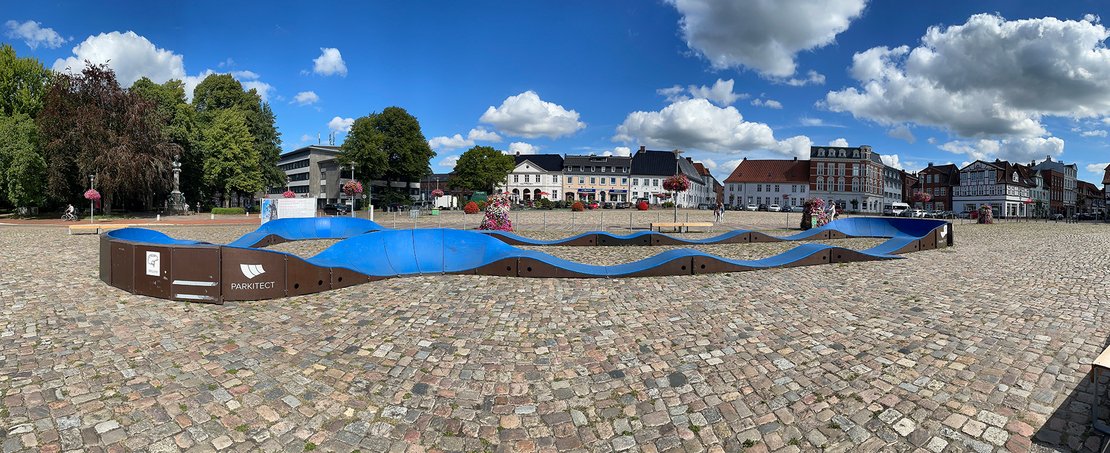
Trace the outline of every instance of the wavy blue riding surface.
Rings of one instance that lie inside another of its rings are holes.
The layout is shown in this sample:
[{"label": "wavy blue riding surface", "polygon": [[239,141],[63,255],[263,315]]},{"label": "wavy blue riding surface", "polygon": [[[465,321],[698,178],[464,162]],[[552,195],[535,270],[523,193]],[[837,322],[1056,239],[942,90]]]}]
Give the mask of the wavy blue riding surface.
[{"label": "wavy blue riding surface", "polygon": [[[828,237],[825,233],[833,231],[848,237],[878,237],[889,239],[878,246],[859,251],[821,244],[804,244],[777,255],[757,260],[733,260],[691,249],[670,250],[635,262],[606,266],[568,261],[540,251],[522,249],[504,242],[507,238],[534,246],[555,245],[588,235],[601,235],[624,240],[650,235],[667,237],[677,242],[694,245],[721,243],[752,231],[738,230],[703,239],[685,239],[656,233],[642,232],[623,236],[602,232],[590,233],[552,241],[542,241],[502,232],[482,232],[448,229],[391,230],[365,219],[337,217],[274,220],[224,247],[250,249],[267,237],[273,236],[288,241],[319,239],[343,239],[304,261],[315,266],[346,269],[377,278],[435,274],[472,272],[505,260],[529,260],[551,266],[559,276],[619,277],[645,273],[660,265],[681,259],[702,258],[726,264],[729,269],[761,269],[788,266],[826,251],[853,252],[853,261],[894,259],[910,245],[949,225],[946,221],[921,219],[855,218],[838,220],[821,227],[776,239],[786,242]],[[156,231],[137,228],[127,228],[106,233],[109,237],[126,241],[162,245],[205,245],[201,242],[175,239]],[[265,249],[265,252],[293,256],[282,252]]]}]

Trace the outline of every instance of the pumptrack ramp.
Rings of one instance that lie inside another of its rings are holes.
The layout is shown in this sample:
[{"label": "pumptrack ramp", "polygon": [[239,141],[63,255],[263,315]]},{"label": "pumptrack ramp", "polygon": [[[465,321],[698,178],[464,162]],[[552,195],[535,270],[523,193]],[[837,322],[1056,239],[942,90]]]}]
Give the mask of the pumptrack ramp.
[{"label": "pumptrack ramp", "polygon": [[[605,232],[592,232],[546,242],[503,232],[483,232],[448,229],[387,229],[365,219],[336,217],[274,220],[224,246],[175,238],[156,231],[139,228],[118,229],[101,235],[100,274],[104,282],[133,293],[170,299],[221,303],[226,300],[257,300],[312,293],[387,278],[427,275],[468,274],[543,278],[621,278],[730,272],[835,263],[898,259],[900,254],[953,245],[951,223],[938,219],[861,218],[841,219],[815,229],[780,237],[754,231],[736,230],[705,239],[691,239],[651,232],[616,235]],[[882,244],[862,250],[812,243],[800,244],[780,254],[757,260],[734,260],[687,248],[669,250],[635,262],[606,266],[568,261],[537,250],[522,249],[516,246],[616,246],[693,245],[833,239],[854,237],[887,238]],[[260,248],[280,242],[337,238],[338,242],[309,258]]]}]

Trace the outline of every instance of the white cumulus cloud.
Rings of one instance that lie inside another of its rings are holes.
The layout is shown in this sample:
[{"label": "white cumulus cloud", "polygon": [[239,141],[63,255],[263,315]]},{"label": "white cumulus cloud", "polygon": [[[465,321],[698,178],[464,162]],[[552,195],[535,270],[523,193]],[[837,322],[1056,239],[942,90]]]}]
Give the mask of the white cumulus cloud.
[{"label": "white cumulus cloud", "polygon": [[321,55],[313,60],[314,65],[313,70],[315,73],[325,76],[338,75],[346,77],[347,73],[347,68],[340,52],[337,48],[321,48]]},{"label": "white cumulus cloud", "polygon": [[601,155],[606,156],[619,156],[626,157],[631,155],[631,149],[628,147],[618,146],[612,150],[606,151]]},{"label": "white cumulus cloud", "polygon": [[328,126],[331,131],[348,133],[354,122],[354,118],[344,118],[337,116],[328,122]]},{"label": "white cumulus cloud", "polygon": [[439,161],[437,165],[444,168],[448,168],[453,169],[456,165],[460,156],[455,155],[451,155],[444,158]]},{"label": "white cumulus cloud", "polygon": [[503,139],[494,132],[486,130],[482,128],[474,128],[469,131],[468,135],[464,137],[460,134],[455,134],[452,136],[440,136],[434,137],[427,141],[430,147],[437,150],[448,150],[466,147],[473,147],[477,141],[494,142],[499,142]]},{"label": "white cumulus cloud", "polygon": [[55,61],[52,66],[54,70],[60,72],[79,73],[84,69],[86,60],[94,64],[106,64],[114,71],[121,86],[128,87],[141,77],[147,77],[156,83],[163,83],[171,79],[184,80],[186,74],[182,56],[169,50],[158,48],[146,38],[131,31],[123,32],[113,32],[90,36],[72,49],[73,56]]},{"label": "white cumulus cloud", "polygon": [[766,76],[782,78],[792,76],[796,71],[795,57],[798,52],[822,47],[833,42],[836,35],[848,29],[851,22],[863,12],[867,0],[735,0],[731,1],[713,0],[667,0],[681,13],[680,26],[687,45],[708,60],[715,69],[723,69],[742,66],[751,68]]},{"label": "white cumulus cloud", "polygon": [[624,142],[638,142],[655,147],[697,149],[718,152],[736,152],[756,150],[767,150],[790,156],[807,157],[811,140],[803,135],[777,141],[770,126],[762,123],[745,121],[738,110],[731,106],[722,108],[713,105],[705,99],[689,99],[673,103],[659,111],[638,111],[630,113],[617,129],[613,140]]},{"label": "white cumulus cloud", "polygon": [[528,143],[522,142],[513,142],[509,144],[508,154],[535,154],[539,151],[539,147],[533,145]]},{"label": "white cumulus cloud", "polygon": [[1100,137],[1105,138],[1108,134],[1106,130],[1090,130],[1086,131],[1082,131],[1080,136],[1087,137]]},{"label": "white cumulus cloud", "polygon": [[1096,20],[1062,20],[1051,17],[1010,21],[993,14],[976,14],[963,24],[946,27],[930,27],[916,47],[875,47],[854,55],[851,73],[860,86],[827,93],[825,103],[833,111],[844,112],[885,125],[909,123],[941,127],[967,138],[1032,137],[1044,136],[1048,134],[1041,121],[1043,116],[1058,116],[1071,118],[1102,117],[1110,114],[1110,53],[1105,44],[1110,32]]},{"label": "white cumulus cloud", "polygon": [[1101,163],[1094,163],[1086,165],[1085,169],[1090,173],[1095,174],[1103,174],[1107,167],[1110,166],[1110,162],[1105,162]]},{"label": "white cumulus cloud", "polygon": [[829,142],[828,146],[841,147],[848,147],[850,146],[848,142],[845,138],[838,138]]},{"label": "white cumulus cloud", "polygon": [[897,138],[905,141],[911,144],[916,143],[916,137],[912,133],[908,126],[904,125],[900,125],[892,129],[887,132],[887,135],[893,138]]},{"label": "white cumulus cloud", "polygon": [[783,108],[782,104],[778,101],[771,99],[757,98],[750,103],[754,106],[759,106],[774,109],[781,109]]},{"label": "white cumulus cloud", "polygon": [[658,89],[657,93],[664,96],[668,102],[676,102],[682,100],[693,98],[700,98],[707,99],[717,105],[722,107],[732,105],[736,100],[750,97],[745,93],[734,93],[734,79],[725,80],[719,79],[711,86],[699,85],[690,85],[684,88],[678,85],[667,88]]},{"label": "white cumulus cloud", "polygon": [[6,36],[12,39],[22,40],[26,45],[32,49],[37,49],[40,45],[47,48],[58,48],[68,41],[51,28],[43,28],[41,23],[30,20],[21,23],[14,20],[9,20],[5,22]]},{"label": "white cumulus cloud", "polygon": [[493,125],[499,130],[509,135],[533,138],[544,136],[555,138],[571,134],[585,127],[585,123],[579,121],[579,113],[573,110],[568,110],[562,106],[551,102],[544,101],[533,91],[529,90],[519,94],[506,98],[499,107],[490,106],[480,119],[481,122]]},{"label": "white cumulus cloud", "polygon": [[904,169],[903,165],[898,154],[894,154],[890,155],[879,155],[883,163],[889,166],[900,170]]},{"label": "white cumulus cloud", "polygon": [[308,105],[318,102],[319,98],[317,94],[312,91],[298,92],[294,97],[293,102],[301,106]]},{"label": "white cumulus cloud", "polygon": [[940,149],[954,153],[966,155],[972,160],[992,161],[998,159],[1022,163],[1042,159],[1047,156],[1058,157],[1063,153],[1065,143],[1062,139],[1055,137],[1021,137],[1017,138],[997,140],[985,139],[970,141],[951,141],[940,145]]}]

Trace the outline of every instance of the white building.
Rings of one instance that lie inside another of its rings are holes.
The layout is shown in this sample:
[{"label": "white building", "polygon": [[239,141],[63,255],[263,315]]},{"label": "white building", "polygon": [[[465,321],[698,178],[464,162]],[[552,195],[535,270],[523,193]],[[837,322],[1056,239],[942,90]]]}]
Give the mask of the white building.
[{"label": "white building", "polygon": [[999,160],[988,162],[978,160],[960,169],[960,184],[953,189],[953,203],[957,211],[974,211],[984,205],[991,205],[995,216],[1000,218],[1015,217],[1028,217],[1033,207],[1026,201],[1032,199],[1033,190],[1037,185],[1033,175],[1034,171],[1026,166]]},{"label": "white building", "polygon": [[724,181],[724,203],[731,207],[754,205],[802,206],[809,195],[810,161],[796,159],[790,160],[756,160],[744,159]]},{"label": "white building", "polygon": [[690,181],[690,187],[687,191],[678,193],[677,206],[682,207],[694,207],[702,203],[707,203],[706,199],[711,189],[690,159],[679,158],[677,153],[673,151],[653,151],[641,146],[631,160],[631,169],[629,189],[632,200],[645,199],[654,204],[662,203],[670,200],[668,191],[663,188],[663,182],[668,178],[680,173],[686,176]]},{"label": "white building", "polygon": [[544,198],[554,201],[562,200],[561,196],[563,181],[563,157],[557,154],[536,154],[524,155],[518,154],[514,156],[516,165],[512,172],[507,176],[507,184],[500,189],[509,192],[514,202],[522,202],[536,200]]}]

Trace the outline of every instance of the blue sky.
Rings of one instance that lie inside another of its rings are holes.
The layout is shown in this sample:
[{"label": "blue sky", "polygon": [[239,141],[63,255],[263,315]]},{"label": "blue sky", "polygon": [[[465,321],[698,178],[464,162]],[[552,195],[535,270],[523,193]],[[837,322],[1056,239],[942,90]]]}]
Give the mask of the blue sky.
[{"label": "blue sky", "polygon": [[741,158],[786,158],[803,153],[810,144],[868,144],[897,166],[916,171],[930,162],[962,164],[977,159],[1041,160],[1047,155],[1079,164],[1081,178],[1098,183],[1110,158],[1110,51],[1105,48],[1110,32],[1100,21],[1108,6],[1096,1],[952,1],[918,2],[847,0],[671,0],[627,2],[407,2],[329,3],[169,2],[6,2],[0,40],[56,69],[78,66],[82,60],[109,61],[124,83],[144,75],[158,81],[181,77],[191,86],[210,72],[231,72],[248,86],[262,90],[275,111],[286,151],[336,132],[340,143],[349,120],[397,104],[416,116],[439,155],[431,162],[434,172],[448,172],[453,158],[476,143],[520,152],[624,153],[643,145],[657,149],[681,148],[708,164],[722,180]]}]

